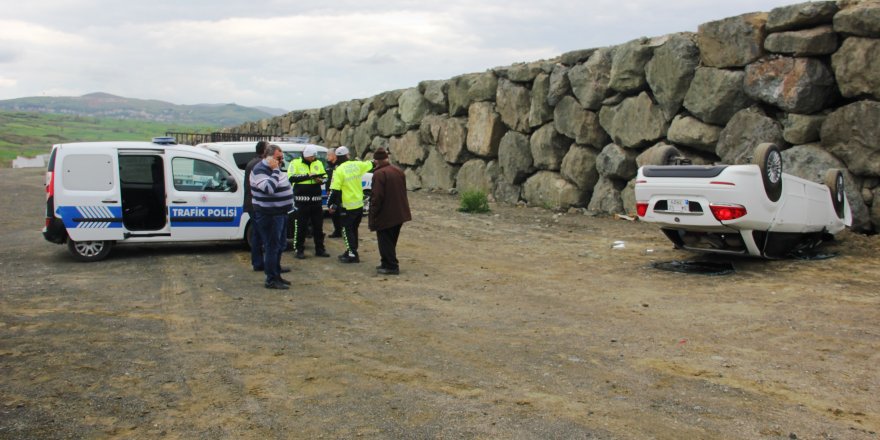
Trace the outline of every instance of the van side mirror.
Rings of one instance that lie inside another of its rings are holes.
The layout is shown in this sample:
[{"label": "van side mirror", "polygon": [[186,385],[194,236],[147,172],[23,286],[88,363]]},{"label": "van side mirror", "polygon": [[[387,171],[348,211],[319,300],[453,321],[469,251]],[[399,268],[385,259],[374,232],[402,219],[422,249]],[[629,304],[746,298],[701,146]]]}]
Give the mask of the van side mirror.
[{"label": "van side mirror", "polygon": [[236,192],[237,190],[237,184],[233,176],[230,175],[225,177],[226,185],[229,191],[232,192]]}]

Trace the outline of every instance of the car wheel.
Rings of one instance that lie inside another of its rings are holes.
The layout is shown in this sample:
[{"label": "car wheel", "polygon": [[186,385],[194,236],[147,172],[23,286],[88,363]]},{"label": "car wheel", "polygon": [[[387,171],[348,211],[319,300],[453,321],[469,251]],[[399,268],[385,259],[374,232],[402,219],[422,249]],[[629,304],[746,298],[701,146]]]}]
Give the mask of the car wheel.
[{"label": "car wheel", "polygon": [[838,169],[830,169],[825,173],[824,183],[829,189],[833,207],[839,219],[843,219],[845,215],[845,188],[844,177],[842,171]]},{"label": "car wheel", "polygon": [[363,201],[364,205],[363,210],[364,214],[368,214],[370,209],[371,190],[364,190],[363,192],[364,196]]},{"label": "car wheel", "polygon": [[662,145],[652,150],[646,158],[646,165],[675,165],[677,158],[682,157],[680,152],[674,145]]},{"label": "car wheel", "polygon": [[248,249],[252,249],[253,235],[251,235],[257,232],[254,229],[254,221],[249,221],[245,228],[244,237],[244,242]]},{"label": "car wheel", "polygon": [[93,262],[105,259],[109,254],[114,242],[112,241],[75,241],[68,238],[67,245],[68,249],[76,260],[84,262]]},{"label": "car wheel", "polygon": [[783,169],[781,153],[779,149],[775,144],[769,143],[761,143],[756,149],[753,158],[753,163],[759,166],[766,195],[773,202],[778,201],[781,196],[782,190],[782,173]]}]

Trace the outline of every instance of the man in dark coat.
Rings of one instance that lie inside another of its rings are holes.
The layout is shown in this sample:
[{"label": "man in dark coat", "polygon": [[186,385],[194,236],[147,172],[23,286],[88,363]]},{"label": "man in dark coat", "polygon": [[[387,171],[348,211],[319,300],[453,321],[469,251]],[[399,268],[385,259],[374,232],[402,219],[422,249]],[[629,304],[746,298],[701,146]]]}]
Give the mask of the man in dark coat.
[{"label": "man in dark coat", "polygon": [[412,219],[407,195],[406,180],[404,172],[396,166],[390,164],[387,151],[383,148],[378,148],[373,155],[375,166],[372,181],[372,189],[368,222],[369,229],[377,233],[378,246],[382,264],[376,268],[379,274],[394,275],[399,274],[399,264],[396,253],[396,247],[402,224]]}]

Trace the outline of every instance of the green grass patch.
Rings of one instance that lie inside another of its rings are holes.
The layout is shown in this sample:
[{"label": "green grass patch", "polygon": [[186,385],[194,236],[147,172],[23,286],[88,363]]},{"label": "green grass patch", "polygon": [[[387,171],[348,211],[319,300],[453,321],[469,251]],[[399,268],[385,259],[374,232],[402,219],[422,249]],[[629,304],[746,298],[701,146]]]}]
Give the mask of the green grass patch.
[{"label": "green grass patch", "polygon": [[487,196],[483,191],[477,190],[469,190],[461,193],[460,200],[460,206],[459,211],[469,213],[485,213],[490,211]]},{"label": "green grass patch", "polygon": [[49,153],[53,144],[73,142],[118,141],[150,141],[153,137],[164,136],[166,131],[210,133],[220,128],[209,126],[189,126],[157,122],[98,118],[81,116],[23,112],[0,112],[0,167],[8,167],[17,156],[31,157],[36,155]]}]

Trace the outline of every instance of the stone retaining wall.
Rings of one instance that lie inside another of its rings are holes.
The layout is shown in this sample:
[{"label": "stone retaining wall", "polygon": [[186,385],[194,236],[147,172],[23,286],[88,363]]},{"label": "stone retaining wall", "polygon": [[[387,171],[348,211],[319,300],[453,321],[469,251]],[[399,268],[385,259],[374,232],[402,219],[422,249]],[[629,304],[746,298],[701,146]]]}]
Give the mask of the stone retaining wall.
[{"label": "stone retaining wall", "polygon": [[848,197],[853,209],[855,231],[872,232],[880,228],[880,0],[847,0],[805,3],[703,23],[696,32],[638,39],[617,46],[569,52],[553,59],[501,67],[439,81],[422,81],[418,86],[245,124],[226,131],[311,137],[313,142],[331,147],[347,145],[361,157],[382,145],[391,149],[393,162],[405,169],[410,189],[481,189],[499,201],[565,209],[578,206],[605,213],[633,212],[633,178],[647,151],[671,143],[696,163],[744,163],[759,142],[773,142],[784,149],[785,172],[820,182],[822,173],[831,166],[845,169]]}]

